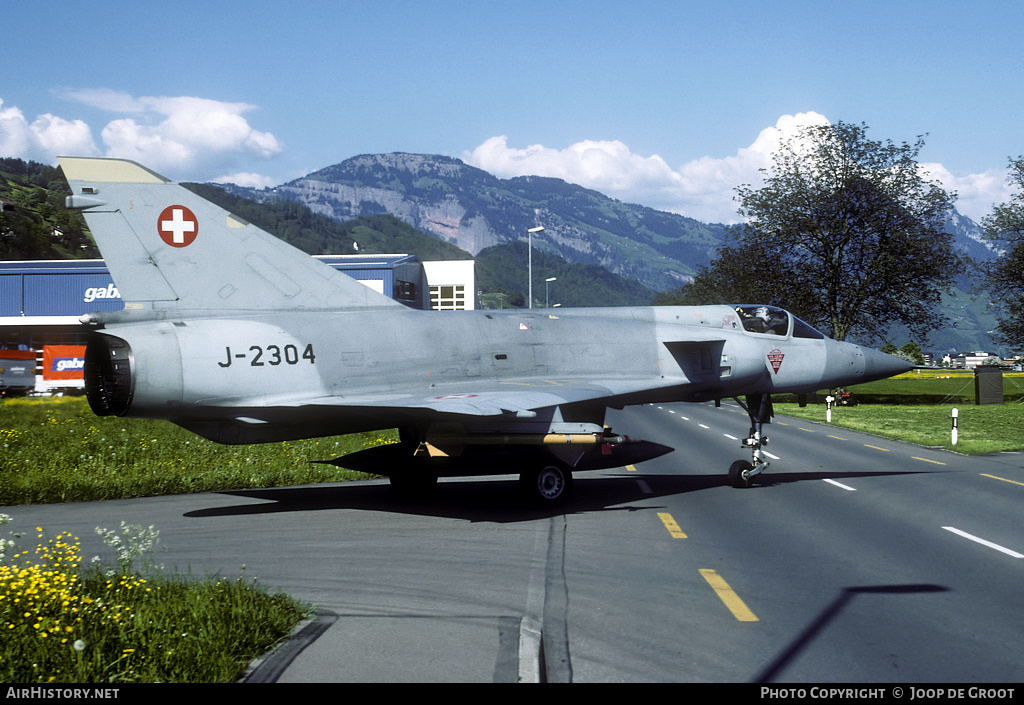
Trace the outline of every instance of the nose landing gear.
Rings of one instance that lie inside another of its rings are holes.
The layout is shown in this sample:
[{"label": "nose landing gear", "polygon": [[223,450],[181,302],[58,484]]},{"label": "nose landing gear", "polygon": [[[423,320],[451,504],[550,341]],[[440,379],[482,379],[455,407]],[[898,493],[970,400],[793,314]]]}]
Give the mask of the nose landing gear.
[{"label": "nose landing gear", "polygon": [[762,448],[768,444],[768,437],[763,434],[763,425],[770,423],[771,418],[774,414],[770,395],[766,394],[747,395],[745,403],[738,398],[735,399],[747,413],[751,423],[750,435],[741,441],[741,447],[750,449],[752,457],[751,461],[737,460],[730,466],[728,474],[729,484],[735,488],[749,488],[753,483],[753,478],[768,468],[769,462],[765,459]]}]

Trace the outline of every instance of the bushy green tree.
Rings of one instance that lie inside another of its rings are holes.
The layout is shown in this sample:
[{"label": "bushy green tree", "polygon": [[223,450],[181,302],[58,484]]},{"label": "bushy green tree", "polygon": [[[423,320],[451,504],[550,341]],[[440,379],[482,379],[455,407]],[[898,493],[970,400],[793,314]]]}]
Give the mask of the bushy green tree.
[{"label": "bushy green tree", "polygon": [[924,365],[925,362],[923,353],[920,345],[914,341],[910,341],[902,346],[899,351],[906,360],[918,365]]},{"label": "bushy green tree", "polygon": [[1003,313],[996,330],[996,336],[1000,341],[1018,349],[1024,348],[1024,155],[1010,160],[1010,172],[1008,180],[1018,191],[1008,202],[995,207],[992,213],[983,220],[983,225],[989,238],[993,240],[1003,252],[1002,256],[983,267],[987,282]]},{"label": "bushy green tree", "polygon": [[865,126],[840,122],[834,125],[806,126],[774,153],[762,187],[738,186],[739,211],[747,223],[733,231],[738,243],[726,250],[685,289],[704,303],[738,301],[781,305],[841,341],[855,329],[862,338],[880,339],[892,323],[902,323],[920,338],[946,323],[932,310],[964,265],[952,248],[952,236],[943,230],[953,197],[920,173],[917,161],[923,138],[912,145],[869,140]]}]

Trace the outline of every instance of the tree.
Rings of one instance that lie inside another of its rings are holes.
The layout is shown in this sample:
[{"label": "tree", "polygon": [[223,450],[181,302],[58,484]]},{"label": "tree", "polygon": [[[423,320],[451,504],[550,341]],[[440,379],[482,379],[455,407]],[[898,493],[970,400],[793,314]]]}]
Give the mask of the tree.
[{"label": "tree", "polygon": [[899,351],[904,358],[916,365],[924,365],[925,361],[923,353],[919,344],[913,341],[910,341],[902,346]]},{"label": "tree", "polygon": [[1009,202],[996,206],[991,214],[983,219],[982,223],[988,237],[997,243],[1003,253],[999,258],[986,265],[983,269],[988,284],[995,298],[999,300],[1004,316],[997,325],[996,337],[1002,342],[1016,348],[1024,348],[1024,156],[1010,161],[1010,173],[1007,180],[1019,190]]},{"label": "tree", "polygon": [[758,302],[783,306],[841,341],[855,330],[864,338],[880,340],[892,323],[904,323],[918,338],[946,323],[931,310],[964,266],[952,248],[952,236],[943,230],[953,197],[920,173],[916,159],[924,140],[898,146],[868,139],[865,126],[840,122],[835,125],[807,126],[775,152],[761,188],[745,184],[735,190],[746,225],[733,231],[738,242],[694,280],[700,285],[730,282],[734,299],[755,300],[743,293],[768,294]]}]

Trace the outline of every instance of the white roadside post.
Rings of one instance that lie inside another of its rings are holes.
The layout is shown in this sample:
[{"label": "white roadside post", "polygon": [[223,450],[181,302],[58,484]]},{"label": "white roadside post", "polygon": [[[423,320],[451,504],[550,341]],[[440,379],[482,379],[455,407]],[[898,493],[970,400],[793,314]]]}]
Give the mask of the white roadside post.
[{"label": "white roadside post", "polygon": [[957,445],[958,439],[958,409],[953,407],[952,412],[952,420],[951,443],[953,446]]},{"label": "white roadside post", "polygon": [[831,424],[832,408],[832,404],[836,398],[829,394],[826,398],[826,421]]}]

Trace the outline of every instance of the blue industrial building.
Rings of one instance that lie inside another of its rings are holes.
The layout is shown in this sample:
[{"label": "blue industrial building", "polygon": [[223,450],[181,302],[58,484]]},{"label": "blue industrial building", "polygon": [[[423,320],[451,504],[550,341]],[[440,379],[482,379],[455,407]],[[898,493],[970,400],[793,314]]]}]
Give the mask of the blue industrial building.
[{"label": "blue industrial building", "polygon": [[[86,333],[78,318],[89,312],[123,310],[123,302],[103,260],[62,260],[58,261],[0,261],[0,349],[41,350],[44,344],[84,344]],[[318,256],[321,260],[372,288],[413,308],[430,309],[429,291],[422,262],[417,257],[406,255]]]}]

